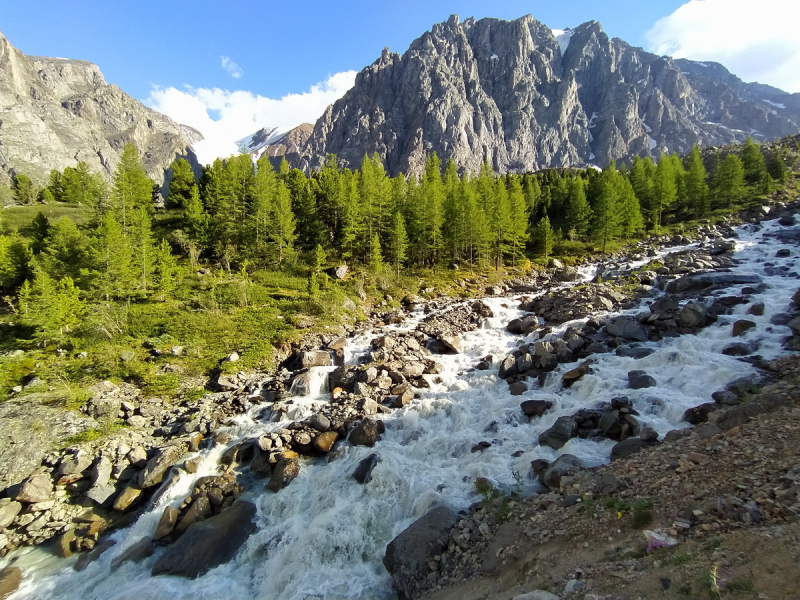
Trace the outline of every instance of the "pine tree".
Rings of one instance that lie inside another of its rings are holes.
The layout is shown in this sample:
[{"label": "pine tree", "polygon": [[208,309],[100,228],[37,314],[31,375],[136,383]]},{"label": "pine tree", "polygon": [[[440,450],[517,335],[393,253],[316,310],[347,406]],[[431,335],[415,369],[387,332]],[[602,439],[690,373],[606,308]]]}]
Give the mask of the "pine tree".
[{"label": "pine tree", "polygon": [[19,173],[14,176],[13,181],[14,196],[17,203],[25,205],[33,203],[36,199],[37,191],[32,181],[26,174]]},{"label": "pine tree", "polygon": [[498,179],[494,184],[489,203],[485,210],[487,214],[491,236],[491,245],[493,250],[493,254],[495,269],[499,269],[504,254],[507,250],[506,242],[508,237],[508,233],[511,227],[509,199],[507,191],[502,180]]},{"label": "pine tree", "polygon": [[546,213],[540,220],[536,227],[535,233],[535,237],[539,252],[546,262],[552,253],[554,240],[554,232],[550,224],[550,221]]},{"label": "pine tree", "polygon": [[396,272],[399,278],[400,269],[403,263],[406,259],[406,254],[408,246],[408,238],[405,226],[405,221],[401,212],[399,210],[395,212],[393,219],[389,245],[391,261],[395,268]]},{"label": "pine tree", "polygon": [[644,228],[644,222],[639,203],[632,186],[628,178],[620,174],[614,181],[618,205],[620,230],[621,234],[627,238],[631,237]]},{"label": "pine tree", "polygon": [[[298,169],[293,169],[287,178],[287,186],[290,192],[292,210],[296,220],[297,244],[300,249],[310,252],[323,238],[315,198],[308,180],[304,173]],[[264,158],[259,161],[259,171],[262,171],[262,160],[268,164],[268,159]],[[270,175],[274,183],[274,174],[270,166]]]},{"label": "pine tree", "polygon": [[787,159],[785,150],[780,149],[774,153],[768,163],[768,171],[773,180],[782,185],[786,184],[788,180],[788,170],[786,164],[786,159]]},{"label": "pine tree", "polygon": [[23,323],[36,329],[33,337],[44,346],[49,342],[62,342],[67,334],[81,323],[86,307],[80,296],[80,292],[71,279],[66,277],[55,283],[45,271],[36,270],[32,284],[25,282],[19,296],[19,314]]},{"label": "pine tree", "polygon": [[51,230],[51,226],[48,218],[40,211],[33,220],[30,227],[31,233],[31,249],[34,254],[38,254],[44,249],[46,242]]},{"label": "pine tree", "polygon": [[176,278],[179,270],[176,257],[172,253],[170,245],[166,239],[162,239],[159,245],[156,246],[154,259],[153,284],[154,290],[159,301],[164,301],[170,297],[176,286]]},{"label": "pine tree", "polygon": [[629,178],[635,194],[639,201],[645,221],[650,229],[657,229],[658,211],[654,195],[654,183],[656,167],[650,157],[643,159],[637,156],[634,161],[629,174]]},{"label": "pine tree", "polygon": [[0,292],[10,293],[24,282],[30,273],[31,252],[25,240],[17,234],[7,236],[0,234]]},{"label": "pine tree", "polygon": [[676,184],[676,176],[673,167],[673,162],[665,156],[660,160],[656,169],[653,185],[653,221],[655,230],[661,227],[664,211],[675,202],[678,192]]},{"label": "pine tree", "polygon": [[170,165],[171,177],[168,188],[167,203],[169,205],[181,208],[185,207],[186,202],[190,199],[193,190],[197,185],[195,179],[194,173],[189,162],[183,158],[178,158]]},{"label": "pine tree", "polygon": [[291,207],[291,200],[289,191],[283,181],[278,181],[276,189],[275,200],[273,205],[271,222],[267,234],[273,246],[278,266],[282,267],[285,261],[293,259],[294,253],[295,229],[295,222]]},{"label": "pine tree", "polygon": [[596,242],[601,243],[603,253],[605,254],[607,243],[617,238],[622,233],[619,187],[616,183],[616,179],[620,176],[616,169],[614,162],[610,164],[597,179],[595,184],[597,188],[596,197],[592,209],[591,235]]},{"label": "pine tree", "polygon": [[64,216],[48,226],[46,238],[42,242],[42,249],[38,257],[38,262],[42,269],[53,279],[57,281],[65,277],[69,277],[81,287],[88,287],[90,279],[88,272],[92,265],[92,254],[91,241],[83,231],[68,217]]},{"label": "pine tree", "polygon": [[741,161],[744,169],[745,181],[747,185],[754,187],[763,186],[764,175],[767,171],[764,157],[759,148],[754,142],[752,137],[748,137],[742,151]]},{"label": "pine tree", "polygon": [[94,246],[97,277],[94,278],[94,284],[107,302],[112,298],[127,298],[131,296],[136,275],[133,266],[133,251],[121,227],[112,214],[108,213],[101,220]]},{"label": "pine tree", "polygon": [[137,286],[143,296],[147,296],[153,274],[155,255],[155,243],[153,237],[151,219],[146,209],[139,207],[130,212],[130,224],[128,237],[133,253],[133,265],[137,274]]},{"label": "pine tree", "polygon": [[198,187],[196,186],[191,189],[189,198],[185,201],[183,217],[183,226],[187,236],[186,251],[193,266],[196,264],[200,255],[209,245],[209,239],[210,219],[208,214],[204,211],[202,203],[200,199]]},{"label": "pine tree", "polygon": [[98,214],[106,209],[107,184],[100,173],[90,173],[87,163],[80,161],[75,168],[69,167],[65,168],[61,177],[62,198],[64,202],[77,204],[91,208]]},{"label": "pine tree", "polygon": [[472,269],[477,262],[482,263],[487,259],[489,242],[491,237],[487,218],[483,209],[480,205],[477,180],[470,180],[464,176],[461,187],[461,197],[464,208],[464,249],[465,255]]},{"label": "pine tree", "polygon": [[52,169],[49,175],[47,188],[56,202],[64,202],[64,191],[62,183],[62,174],[56,169]]},{"label": "pine tree", "polygon": [[525,175],[523,188],[528,209],[529,217],[531,221],[531,229],[536,219],[542,193],[537,176],[531,175]]},{"label": "pine tree", "polygon": [[123,232],[127,233],[131,222],[131,215],[135,210],[140,209],[149,213],[153,210],[152,195],[153,182],[148,178],[135,146],[128,144],[124,148],[121,158],[113,176],[114,183],[111,194],[111,209],[115,217],[122,227]]},{"label": "pine tree", "polygon": [[435,152],[428,157],[420,189],[422,204],[421,219],[424,262],[431,266],[435,266],[444,247],[442,229],[444,215],[443,208],[445,197],[444,187],[441,176],[441,161]]},{"label": "pine tree", "polygon": [[714,193],[718,205],[729,208],[743,198],[745,194],[745,171],[741,160],[735,155],[729,154],[719,164],[714,178],[712,182]]},{"label": "pine tree", "polygon": [[376,275],[380,274],[384,268],[383,256],[379,237],[377,233],[374,232],[370,246],[370,255],[368,265],[371,272]]},{"label": "pine tree", "polygon": [[512,265],[515,265],[516,258],[524,256],[524,252],[525,244],[529,238],[528,229],[530,215],[524,194],[521,179],[518,175],[511,177],[508,193],[509,211],[509,243],[512,259]]},{"label": "pine tree", "polygon": [[707,183],[707,173],[698,147],[695,145],[692,149],[691,153],[688,159],[688,168],[685,177],[685,186],[687,201],[691,209],[691,213],[697,217],[702,217],[706,215],[709,209],[709,189]]},{"label": "pine tree", "polygon": [[582,237],[588,233],[591,220],[592,212],[586,197],[586,182],[580,177],[576,177],[570,181],[569,188],[569,199],[567,215],[567,223],[569,228],[573,229],[576,235]]}]

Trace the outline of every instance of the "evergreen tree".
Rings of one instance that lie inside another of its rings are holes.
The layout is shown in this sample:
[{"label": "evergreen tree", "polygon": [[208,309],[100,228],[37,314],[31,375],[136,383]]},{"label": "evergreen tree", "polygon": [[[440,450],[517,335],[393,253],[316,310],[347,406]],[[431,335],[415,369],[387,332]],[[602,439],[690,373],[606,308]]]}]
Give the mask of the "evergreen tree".
[{"label": "evergreen tree", "polygon": [[719,164],[714,178],[712,184],[715,198],[719,206],[729,208],[743,198],[745,194],[745,171],[742,162],[737,155],[729,154]]},{"label": "evergreen tree", "polygon": [[62,342],[67,334],[81,323],[86,308],[74,283],[68,276],[55,283],[45,271],[37,270],[31,284],[26,280],[19,294],[19,312],[22,323],[37,329],[33,337],[44,346],[49,342]]},{"label": "evergreen tree", "polygon": [[38,257],[38,262],[42,269],[53,279],[57,281],[65,277],[70,278],[81,287],[88,287],[91,278],[89,272],[92,265],[92,249],[91,240],[78,227],[72,220],[65,216],[47,226],[47,236],[41,242],[42,249]]},{"label": "evergreen tree", "polygon": [[133,266],[133,251],[120,225],[111,213],[107,213],[102,219],[98,228],[94,246],[97,277],[93,278],[95,285],[107,302],[112,298],[127,298],[131,296],[136,275]]},{"label": "evergreen tree", "polygon": [[[300,249],[307,251],[312,251],[323,238],[314,194],[307,178],[303,172],[298,169],[292,169],[287,178],[287,186],[290,192],[292,210],[296,220],[297,244]],[[269,163],[265,158],[259,161],[259,172],[262,168],[262,161]],[[270,175],[273,181],[275,176],[269,165]]]},{"label": "evergreen tree", "polygon": [[292,260],[294,253],[295,229],[295,222],[291,207],[291,200],[289,191],[283,181],[279,181],[277,185],[270,226],[267,232],[268,237],[272,244],[277,263],[279,267],[283,266],[285,260]]},{"label": "evergreen tree", "polygon": [[499,269],[504,254],[507,250],[507,245],[506,243],[511,225],[511,219],[508,193],[502,180],[498,179],[494,184],[488,205],[486,209],[491,235],[491,245],[493,250],[493,254],[495,269]]},{"label": "evergreen tree", "polygon": [[166,239],[162,239],[159,245],[156,246],[153,264],[154,268],[153,275],[154,289],[157,299],[162,302],[171,296],[176,286],[176,278],[179,271],[177,260],[173,254],[170,245]]},{"label": "evergreen tree", "polygon": [[64,191],[62,183],[62,173],[56,169],[52,169],[49,175],[47,187],[55,202],[64,202]]},{"label": "evergreen tree", "polygon": [[706,215],[709,209],[709,189],[707,183],[707,173],[698,147],[694,145],[688,160],[688,168],[685,177],[685,188],[687,201],[694,216],[701,217]]},{"label": "evergreen tree", "polygon": [[528,229],[530,214],[523,190],[521,178],[518,175],[510,178],[511,179],[508,192],[509,212],[509,243],[512,259],[512,265],[515,265],[516,258],[524,256],[524,252],[525,244],[529,238]]},{"label": "evergreen tree", "polygon": [[379,237],[377,233],[374,232],[370,246],[370,255],[368,265],[370,271],[376,275],[381,273],[384,267],[382,251]]},{"label": "evergreen tree", "polygon": [[469,180],[466,176],[462,179],[461,192],[461,197],[464,208],[464,255],[473,268],[477,262],[482,262],[487,258],[489,241],[491,237],[487,218],[483,209],[480,204],[477,181]]},{"label": "evergreen tree", "polygon": [[338,242],[342,257],[346,260],[354,260],[361,256],[359,241],[363,232],[363,217],[361,213],[362,206],[358,191],[357,178],[347,169],[339,179],[340,190],[338,196],[340,204],[340,234]]},{"label": "evergreen tree", "polygon": [[653,183],[653,221],[655,230],[661,227],[664,211],[675,202],[678,192],[676,182],[676,176],[673,162],[667,157],[662,157],[657,166]]},{"label": "evergreen tree", "polygon": [[122,227],[123,232],[127,233],[130,225],[132,212],[139,209],[149,212],[153,210],[152,195],[152,187],[153,183],[147,176],[137,150],[131,143],[124,146],[121,158],[113,176],[113,186],[111,194],[111,209],[115,217]]},{"label": "evergreen tree", "polygon": [[20,173],[14,176],[13,182],[14,196],[17,203],[25,205],[33,203],[36,199],[37,191],[32,181],[27,175]]},{"label": "evergreen tree", "polygon": [[170,165],[171,177],[168,188],[167,204],[173,206],[183,208],[191,196],[193,190],[197,185],[195,179],[194,173],[189,162],[183,158],[178,158]]},{"label": "evergreen tree", "polygon": [[537,176],[529,175],[525,175],[523,188],[528,209],[529,217],[532,227],[537,218],[537,212],[542,193]]},{"label": "evergreen tree", "polygon": [[31,233],[31,249],[34,254],[39,254],[44,248],[51,231],[51,226],[49,220],[46,215],[40,211],[33,220],[30,227]]},{"label": "evergreen tree", "polygon": [[586,197],[585,181],[581,177],[576,177],[570,181],[569,188],[569,199],[567,217],[567,223],[569,228],[574,230],[575,234],[581,237],[585,236],[588,232],[591,221],[592,212]]},{"label": "evergreen tree", "polygon": [[620,233],[627,238],[634,235],[644,228],[644,222],[639,203],[629,179],[621,174],[614,179],[615,192],[617,199],[619,215]]},{"label": "evergreen tree", "polygon": [[741,159],[744,170],[745,180],[746,184],[753,187],[758,187],[763,186],[764,176],[767,172],[765,161],[764,157],[759,148],[754,142],[752,137],[748,137],[743,148]]},{"label": "evergreen tree", "polygon": [[403,263],[406,259],[406,254],[408,247],[408,238],[405,226],[405,221],[399,209],[394,214],[390,236],[389,256],[399,278],[400,269]]},{"label": "evergreen tree", "polygon": [[774,180],[782,185],[786,184],[788,180],[788,170],[786,164],[787,159],[785,150],[781,149],[775,152],[769,161],[768,166],[768,171],[773,180]]},{"label": "evergreen tree", "polygon": [[24,283],[30,272],[31,251],[22,237],[17,234],[7,236],[0,234],[0,292],[9,293]]},{"label": "evergreen tree", "polygon": [[420,189],[422,202],[421,206],[420,221],[423,237],[423,261],[431,266],[435,266],[444,247],[442,229],[444,214],[443,209],[445,198],[444,187],[441,176],[441,161],[435,152],[428,157]]},{"label": "evergreen tree", "polygon": [[622,231],[619,189],[616,181],[620,176],[613,161],[596,180],[597,194],[592,210],[591,236],[596,242],[601,243],[603,253],[605,253],[607,243],[619,236]]},{"label": "evergreen tree", "polygon": [[554,240],[554,232],[550,224],[550,221],[546,213],[540,220],[536,227],[535,233],[535,237],[539,253],[543,257],[546,263],[552,253]]},{"label": "evergreen tree", "polygon": [[150,216],[145,208],[140,207],[131,211],[129,218],[130,222],[129,235],[130,244],[133,251],[133,266],[136,272],[137,286],[143,296],[147,296],[153,273],[155,257],[155,245],[152,232],[152,225]]},{"label": "evergreen tree", "polygon": [[91,208],[99,213],[105,208],[107,189],[106,182],[99,173],[95,174],[90,173],[87,163],[80,161],[75,168],[66,167],[61,177],[62,201],[77,204]]},{"label": "evergreen tree", "polygon": [[658,215],[657,204],[654,193],[654,183],[656,167],[650,157],[643,159],[637,156],[634,161],[629,174],[629,178],[635,194],[639,201],[645,221],[651,229],[657,229]]},{"label": "evergreen tree", "polygon": [[186,251],[193,266],[197,263],[197,260],[202,252],[209,246],[209,241],[210,217],[204,210],[200,197],[198,187],[196,186],[191,189],[190,197],[185,201],[183,217],[183,226],[187,236]]}]

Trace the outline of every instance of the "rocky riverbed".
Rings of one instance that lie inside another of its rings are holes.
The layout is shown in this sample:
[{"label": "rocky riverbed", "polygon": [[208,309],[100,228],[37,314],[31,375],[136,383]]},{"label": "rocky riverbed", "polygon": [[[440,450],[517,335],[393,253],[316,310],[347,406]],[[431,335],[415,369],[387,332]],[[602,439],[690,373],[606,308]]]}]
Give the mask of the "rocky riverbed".
[{"label": "rocky riverbed", "polygon": [[[0,501],[0,547],[11,565],[7,581],[24,575],[19,594],[60,597],[70,590],[92,589],[101,597],[132,597],[149,585],[158,597],[200,595],[287,597],[305,596],[393,597],[390,573],[401,596],[412,596],[441,584],[480,573],[460,558],[490,538],[500,521],[486,503],[500,503],[503,513],[522,501],[505,499],[512,490],[521,496],[546,486],[533,502],[562,503],[553,493],[577,498],[571,506],[584,502],[585,488],[604,497],[620,491],[611,474],[589,468],[652,446],[658,452],[680,422],[705,423],[748,398],[781,351],[782,338],[800,327],[790,297],[796,286],[794,226],[789,208],[781,221],[735,231],[725,224],[703,226],[692,240],[681,237],[640,244],[630,256],[576,269],[556,264],[547,273],[489,288],[483,300],[422,302],[409,296],[400,310],[377,314],[350,337],[311,337],[286,358],[279,373],[217,376],[207,385],[216,390],[197,401],[168,406],[162,399],[141,397],[136,389],[101,383],[76,419],[100,422],[123,417],[130,427],[111,438],[43,456],[27,478],[6,488]],[[437,553],[420,560],[408,547],[393,553],[386,550],[388,543],[428,508],[442,506],[452,515],[473,505],[471,511],[444,519],[450,525]],[[49,551],[13,551],[52,539]],[[193,585],[176,584],[164,573],[196,578]],[[231,568],[242,577],[232,588],[225,587]],[[186,564],[187,548],[197,549],[201,560]],[[129,574],[124,582],[105,580],[116,570]],[[12,470],[10,478],[31,466],[36,456]],[[68,560],[56,564],[45,557],[51,550]],[[270,576],[257,566],[266,560]],[[699,464],[687,459],[678,468]]]}]

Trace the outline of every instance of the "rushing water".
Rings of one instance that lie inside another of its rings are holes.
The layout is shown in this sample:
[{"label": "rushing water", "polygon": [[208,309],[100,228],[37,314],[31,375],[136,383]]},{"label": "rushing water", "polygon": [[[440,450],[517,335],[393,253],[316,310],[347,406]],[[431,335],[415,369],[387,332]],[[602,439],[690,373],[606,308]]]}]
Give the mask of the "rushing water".
[{"label": "rushing water", "polygon": [[[256,503],[258,531],[249,538],[234,560],[195,580],[149,574],[157,555],[138,564],[126,563],[111,574],[110,563],[133,543],[153,533],[166,505],[178,506],[198,477],[217,473],[216,463],[224,448],[202,451],[203,461],[196,475],[185,474],[133,527],[112,534],[118,543],[82,572],[72,570],[75,558],[60,560],[40,548],[17,552],[16,564],[25,570],[25,580],[13,600],[28,598],[394,598],[391,579],[380,562],[388,541],[433,506],[444,505],[460,511],[479,499],[473,483],[476,477],[487,477],[498,486],[512,488],[517,473],[526,476],[533,458],[553,459],[562,453],[575,454],[590,466],[607,462],[613,443],[574,439],[558,451],[536,445],[537,436],[562,416],[624,394],[631,398],[643,422],[661,434],[684,425],[679,420],[686,409],[710,400],[711,393],[756,369],[747,363],[720,353],[731,341],[731,322],[743,317],[751,302],[765,302],[764,316],[746,316],[758,324],[739,340],[759,343],[758,354],[768,359],[782,355],[781,340],[790,332],[787,327],[770,325],[771,316],[785,311],[798,284],[797,274],[778,276],[768,267],[792,270],[799,251],[792,246],[790,258],[774,258],[781,244],[762,235],[779,227],[770,221],[759,232],[752,226],[740,229],[734,271],[761,274],[769,288],[698,334],[648,343],[656,352],[640,361],[610,354],[594,355],[593,371],[567,389],[561,389],[560,374],[578,364],[560,365],[544,386],[514,397],[495,371],[472,370],[479,359],[489,354],[502,358],[519,344],[520,337],[507,334],[504,326],[519,315],[516,298],[486,298],[495,315],[480,329],[462,334],[462,354],[437,357],[444,369],[414,403],[383,417],[387,430],[375,448],[344,446],[344,454],[329,463],[324,459],[305,460],[299,476],[277,495],[265,490],[265,480],[242,474],[246,498]],[[236,441],[283,427],[286,423],[260,422],[251,415],[240,415],[229,429]],[[328,401],[324,383],[329,368],[314,368],[318,396],[298,400],[286,418],[296,420],[310,413],[312,405]],[[350,477],[358,462],[374,451],[381,458],[368,485],[359,485]],[[518,408],[521,401],[534,398],[551,400],[555,406],[540,419],[529,421]],[[657,380],[658,386],[640,390],[627,389],[627,372],[641,368]],[[372,333],[351,338],[344,358],[352,365],[368,350]],[[423,316],[420,310],[396,329],[413,329]],[[493,444],[483,452],[472,453],[470,448],[483,439]],[[582,274],[587,279],[592,269],[583,269]],[[567,324],[552,332],[556,336]],[[738,293],[739,286],[725,293]]]}]

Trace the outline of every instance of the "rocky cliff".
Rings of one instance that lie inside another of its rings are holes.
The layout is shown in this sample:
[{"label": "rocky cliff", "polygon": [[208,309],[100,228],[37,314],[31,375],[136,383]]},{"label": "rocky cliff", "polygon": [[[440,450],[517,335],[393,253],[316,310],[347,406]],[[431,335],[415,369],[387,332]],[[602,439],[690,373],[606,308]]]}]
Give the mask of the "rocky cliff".
[{"label": "rocky cliff", "polygon": [[63,169],[84,160],[93,171],[111,175],[119,159],[123,146],[129,142],[135,144],[143,159],[149,176],[159,183],[163,182],[166,169],[175,158],[184,157],[197,164],[189,145],[203,137],[196,130],[178,124],[127,95],[116,86],[107,84],[97,65],[84,61],[28,56],[17,50],[0,32],[0,157],[0,176],[25,173],[38,183],[44,183],[51,168]]},{"label": "rocky cliff", "polygon": [[379,59],[359,73],[354,87],[319,119],[295,166],[309,170],[321,167],[327,153],[336,153],[345,165],[357,167],[365,153],[378,152],[390,173],[421,173],[427,153],[436,152],[445,159],[452,158],[463,169],[476,172],[485,158],[498,171],[523,171],[551,167],[604,165],[613,159],[631,160],[636,155],[657,157],[664,151],[688,152],[693,144],[717,145],[743,141],[749,134],[758,139],[770,139],[800,131],[800,94],[789,95],[773,88],[741,82],[718,64],[676,60],[651,54],[606,35],[598,22],[588,22],[573,30],[557,33],[529,16],[513,21],[490,19],[460,21],[456,15],[415,40],[402,56],[385,49]]},{"label": "rocky cliff", "polygon": [[276,127],[265,127],[248,137],[238,141],[240,151],[249,153],[255,160],[264,156],[268,157],[274,168],[278,168],[284,157],[291,163],[295,164],[299,161],[301,150],[313,131],[313,124],[305,123],[287,131]]}]

